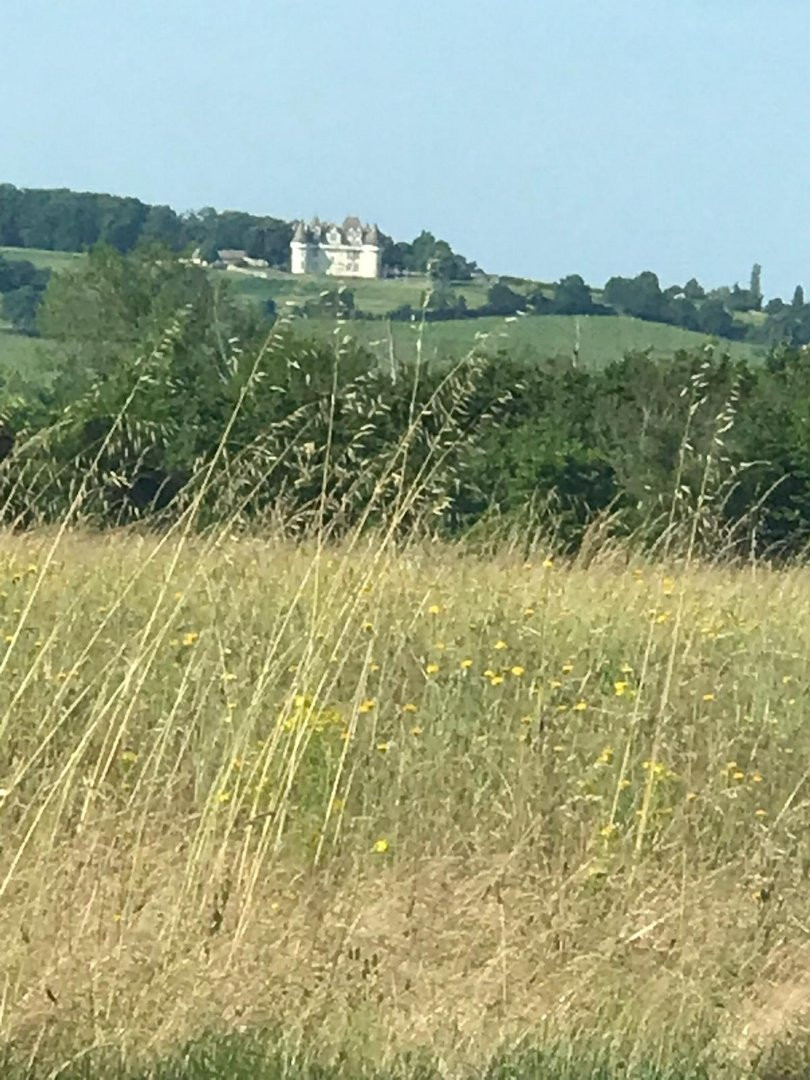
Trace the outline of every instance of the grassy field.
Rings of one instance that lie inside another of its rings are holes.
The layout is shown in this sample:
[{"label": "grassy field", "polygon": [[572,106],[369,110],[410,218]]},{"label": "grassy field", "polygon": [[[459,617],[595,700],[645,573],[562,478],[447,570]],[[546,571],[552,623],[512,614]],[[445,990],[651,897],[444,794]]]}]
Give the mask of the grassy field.
[{"label": "grassy field", "polygon": [[[505,349],[515,356],[541,359],[576,356],[583,366],[597,368],[622,358],[628,351],[649,350],[658,357],[672,356],[679,349],[699,349],[711,340],[707,336],[667,325],[647,322],[625,316],[598,317],[550,316],[529,316],[513,319],[492,317],[425,324],[422,329],[418,324],[353,321],[339,325],[329,320],[305,319],[296,324],[304,331],[326,336],[347,334],[371,348],[385,365],[389,365],[392,349],[396,360],[402,363],[415,357],[420,339],[423,358],[427,360],[457,359],[473,350],[494,351]],[[721,341],[719,345],[734,357],[755,359],[764,354],[761,348],[745,343]]]},{"label": "grassy field", "polygon": [[[333,290],[341,284],[333,277],[310,275],[304,277],[276,272],[267,277],[255,277],[235,272],[214,271],[215,276],[227,282],[236,295],[255,301],[272,299],[281,307],[286,304],[301,304],[308,300],[315,300],[324,290]],[[354,294],[356,307],[361,311],[376,315],[384,315],[395,308],[408,304],[418,310],[424,293],[431,285],[427,276],[406,279],[348,280],[342,283]],[[490,279],[477,279],[454,286],[454,290],[465,297],[470,307],[479,306],[485,302]]]},{"label": "grassy field", "polygon": [[30,262],[38,268],[46,268],[56,271],[80,267],[85,260],[85,256],[79,253],[56,251],[50,251],[42,249],[6,247],[0,246],[0,254],[8,259],[23,260]]},{"label": "grassy field", "polygon": [[[237,540],[225,529],[210,538],[62,533],[0,537],[0,930],[3,982],[0,1039],[15,1046],[3,1077],[35,1049],[42,1066],[94,1048],[120,1053],[131,1071],[143,1055],[168,1055],[210,1030],[222,1036],[205,1067],[165,1064],[155,1076],[567,1077],[807,1076],[807,1072],[761,1072],[758,1055],[806,1029],[810,1014],[807,876],[810,871],[810,731],[805,690],[810,674],[810,571],[647,562],[614,549],[565,565],[516,542],[479,555],[455,547],[356,539],[328,549],[269,537]],[[255,1065],[250,1031],[278,1027],[298,1055],[293,1065]],[[602,1063],[563,1049],[539,1065],[490,1065],[504,1046],[594,1047]],[[408,1051],[435,1063],[419,1070]]]}]

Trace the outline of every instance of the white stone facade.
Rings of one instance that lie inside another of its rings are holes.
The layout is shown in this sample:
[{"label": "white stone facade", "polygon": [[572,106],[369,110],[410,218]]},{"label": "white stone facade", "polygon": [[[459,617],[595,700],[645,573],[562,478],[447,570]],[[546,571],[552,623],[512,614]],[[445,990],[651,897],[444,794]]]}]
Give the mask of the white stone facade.
[{"label": "white stone facade", "polygon": [[380,278],[381,274],[381,248],[378,227],[363,225],[357,217],[347,217],[342,226],[320,222],[317,218],[307,225],[303,222],[297,222],[291,244],[291,270],[293,274],[321,274],[338,277]]}]

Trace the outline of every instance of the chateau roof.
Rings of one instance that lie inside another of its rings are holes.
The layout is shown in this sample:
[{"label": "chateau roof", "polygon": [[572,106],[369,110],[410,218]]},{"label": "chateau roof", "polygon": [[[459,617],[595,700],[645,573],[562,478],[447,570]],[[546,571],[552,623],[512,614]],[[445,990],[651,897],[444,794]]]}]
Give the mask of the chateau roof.
[{"label": "chateau roof", "polygon": [[349,240],[349,233],[359,233],[361,244],[379,245],[379,232],[377,226],[364,224],[357,216],[347,216],[341,226],[331,222],[322,222],[315,216],[308,225],[303,221],[298,221],[295,226],[292,241],[300,243],[329,243],[327,238],[330,233],[338,233],[336,243],[346,245],[356,242]]}]

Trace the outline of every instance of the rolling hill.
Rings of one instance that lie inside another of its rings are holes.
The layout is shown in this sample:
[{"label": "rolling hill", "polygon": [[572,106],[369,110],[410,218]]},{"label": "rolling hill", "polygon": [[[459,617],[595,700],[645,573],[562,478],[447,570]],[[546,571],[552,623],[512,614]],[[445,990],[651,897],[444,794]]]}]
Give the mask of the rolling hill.
[{"label": "rolling hill", "polygon": [[[541,315],[507,319],[491,317],[430,323],[420,327],[412,323],[357,319],[340,325],[340,333],[350,335],[373,350],[383,364],[389,365],[392,351],[397,364],[414,358],[420,337],[423,360],[457,359],[474,349],[491,351],[506,348],[518,355],[548,358],[576,355],[581,364],[600,367],[630,351],[649,350],[657,356],[671,355],[679,350],[697,348],[711,340],[704,335],[673,326],[622,316],[575,316]],[[212,271],[219,279],[226,280],[236,296],[248,302],[274,301],[280,313],[312,300],[338,284],[334,278],[313,276],[301,277],[274,270],[260,277],[233,271]],[[406,304],[418,309],[429,280],[415,277],[403,279],[358,280],[345,283],[354,295],[357,310],[378,316]],[[47,343],[14,334],[0,322],[0,374],[17,373],[27,378],[48,379]],[[82,266],[83,254],[0,247],[0,253],[10,258],[22,258],[57,272]],[[491,279],[481,278],[454,286],[471,307],[483,304]],[[335,333],[336,323],[326,318],[296,319],[296,326],[324,337]],[[742,342],[721,341],[721,346],[736,358],[755,358],[763,354],[763,348]]]}]

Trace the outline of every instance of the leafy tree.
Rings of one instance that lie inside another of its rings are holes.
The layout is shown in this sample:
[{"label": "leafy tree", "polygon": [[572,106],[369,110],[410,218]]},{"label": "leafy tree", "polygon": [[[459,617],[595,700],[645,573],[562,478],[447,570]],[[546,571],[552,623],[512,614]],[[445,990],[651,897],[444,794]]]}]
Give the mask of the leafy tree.
[{"label": "leafy tree", "polygon": [[667,306],[667,321],[675,325],[691,330],[699,330],[698,310],[695,304],[685,296],[678,296],[670,301]]},{"label": "leafy tree", "polygon": [[169,206],[149,206],[138,239],[138,244],[149,245],[165,245],[173,251],[179,251],[188,244],[184,231],[183,223],[179,216]]},{"label": "leafy tree", "polygon": [[53,275],[38,317],[41,332],[61,345],[64,361],[64,373],[57,381],[66,394],[88,385],[97,377],[110,377],[125,358],[148,353],[179,318],[187,327],[186,347],[200,349],[194,365],[209,363],[217,370],[213,355],[221,353],[231,337],[247,339],[260,331],[263,320],[260,310],[237,306],[220,283],[213,281],[202,268],[181,263],[167,248],[140,249],[127,257],[110,247],[98,247],[90,253],[86,267]]},{"label": "leafy tree", "polygon": [[684,296],[689,300],[693,302],[705,299],[705,291],[698,281],[693,277],[684,285]]},{"label": "leafy tree", "polygon": [[763,298],[762,285],[762,268],[760,264],[755,263],[752,268],[750,280],[749,292],[754,310],[761,310]]},{"label": "leafy tree", "polygon": [[37,335],[37,312],[42,301],[42,291],[35,288],[31,285],[25,285],[12,291],[4,293],[2,299],[2,309],[3,317],[10,323],[16,331],[32,336]]},{"label": "leafy tree", "polygon": [[604,291],[604,300],[617,310],[635,317],[652,321],[665,321],[666,302],[660,288],[659,280],[654,273],[648,271],[641,273],[634,278],[613,277],[606,284]]},{"label": "leafy tree", "polygon": [[734,336],[735,325],[733,318],[719,299],[711,299],[704,302],[697,312],[697,328],[704,333],[716,336],[725,337]]},{"label": "leafy tree", "polygon": [[46,287],[50,274],[49,270],[39,270],[28,260],[7,259],[0,255],[0,293],[8,292],[26,286],[31,286],[36,289],[41,290]]},{"label": "leafy tree", "polygon": [[595,311],[591,290],[585,283],[580,275],[573,274],[562,279],[554,286],[553,309],[556,314],[570,315],[577,314],[589,314]]},{"label": "leafy tree", "polygon": [[468,314],[466,299],[452,288],[447,281],[439,279],[431,290],[422,297],[422,302],[425,307],[425,318],[430,321],[439,321],[448,319],[463,318]]},{"label": "leafy tree", "polygon": [[802,285],[797,285],[792,300],[792,307],[795,309],[803,308],[805,304],[804,291]]},{"label": "leafy tree", "polygon": [[525,297],[511,289],[507,284],[501,280],[488,287],[486,309],[491,315],[506,316],[511,316],[527,309],[527,301]]}]

